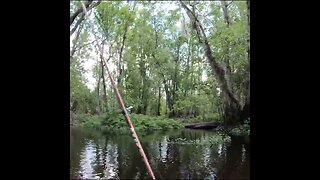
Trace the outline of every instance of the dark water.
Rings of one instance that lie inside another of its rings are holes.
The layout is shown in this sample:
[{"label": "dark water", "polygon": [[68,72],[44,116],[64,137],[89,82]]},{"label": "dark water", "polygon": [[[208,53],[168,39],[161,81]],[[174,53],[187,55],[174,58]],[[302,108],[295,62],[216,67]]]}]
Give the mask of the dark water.
[{"label": "dark water", "polygon": [[[190,130],[184,130],[182,131],[177,131],[161,133],[155,133],[148,135],[139,137],[143,147],[148,157],[153,170],[157,179],[250,179],[250,146],[248,138],[239,138],[233,137],[230,143],[224,143],[212,145],[208,142],[209,138],[215,135],[213,132]],[[131,136],[127,135],[104,135],[97,133],[93,134],[74,129],[72,129],[70,136],[70,158],[70,179],[94,179],[98,178],[113,179],[151,179],[135,145]]]}]

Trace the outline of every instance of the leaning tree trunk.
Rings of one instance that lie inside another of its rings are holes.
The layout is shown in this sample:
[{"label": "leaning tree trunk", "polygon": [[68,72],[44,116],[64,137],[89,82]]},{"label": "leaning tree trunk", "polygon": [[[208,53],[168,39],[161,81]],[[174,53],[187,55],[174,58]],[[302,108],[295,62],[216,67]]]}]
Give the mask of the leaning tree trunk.
[{"label": "leaning tree trunk", "polygon": [[[83,27],[83,23],[84,17],[83,9],[82,7],[78,7],[80,8],[76,10],[70,18],[70,29],[72,25],[77,17],[81,14],[78,20],[73,27],[70,32],[70,37],[72,36],[74,32],[78,29],[78,31],[75,38],[73,46],[70,52],[70,65],[71,67],[72,63],[73,56],[76,51],[76,42],[78,39],[80,34]],[[97,6],[101,3],[101,0],[97,0],[99,1],[95,3],[94,4],[92,0],[88,0],[85,4],[85,7],[87,11]],[[74,120],[72,108],[72,91],[70,87],[70,121],[73,122]]]},{"label": "leaning tree trunk", "polygon": [[[230,64],[230,51],[229,49],[230,45],[230,41],[226,38],[225,37],[226,44],[224,60],[225,64],[225,75],[227,80],[228,86],[230,89],[231,93],[235,94],[236,95],[235,93],[233,85],[232,72]],[[227,28],[230,28],[231,22],[231,20],[228,11],[228,6],[227,2],[223,0],[224,1],[219,1],[221,2],[224,19]],[[238,99],[237,96],[234,97],[239,101],[239,97]]]},{"label": "leaning tree trunk", "polygon": [[70,53],[70,66],[72,63],[73,57],[76,51],[77,46],[77,42],[78,40],[83,27],[83,24],[79,26],[76,36],[73,41],[73,45],[71,50]]},{"label": "leaning tree trunk", "polygon": [[[250,117],[250,73],[245,82],[245,101],[243,109],[241,116],[241,120],[243,124],[244,120]],[[248,72],[250,72],[250,1],[247,1],[247,28],[248,34],[247,41],[248,45],[247,50],[248,61],[249,63],[248,68]]]},{"label": "leaning tree trunk", "polygon": [[222,94],[223,99],[224,115],[226,128],[231,128],[237,125],[242,121],[241,118],[243,118],[242,113],[242,108],[238,100],[236,99],[234,94],[232,93],[231,88],[228,84],[230,84],[227,79],[225,70],[224,70],[213,55],[212,51],[205,33],[203,28],[200,22],[194,12],[192,11],[180,0],[180,2],[183,8],[187,11],[187,15],[188,15],[191,21],[191,22],[196,25],[193,26],[197,32],[198,37],[200,42],[203,46],[205,53],[205,55],[207,59],[212,70],[212,72],[217,81],[219,87],[220,87]]},{"label": "leaning tree trunk", "polygon": [[[237,96],[236,92],[234,91],[232,75],[232,72],[230,64],[230,53],[229,49],[230,43],[227,39],[225,41],[227,42],[225,58],[225,73],[227,84],[229,88],[231,93],[234,94],[234,98],[239,102],[240,105],[240,96]],[[235,110],[229,106],[233,106],[232,105],[228,105],[230,102],[226,100],[225,99],[224,106],[224,119],[227,121],[231,121],[227,119],[231,118],[230,117],[236,120],[237,119],[239,119],[239,123],[241,124],[243,123],[242,112],[238,112],[237,117],[232,117],[235,115],[236,115],[233,111]],[[228,5],[226,1],[219,1],[221,2],[224,19],[227,28],[230,28],[231,24],[231,21],[228,10]],[[226,123],[227,125],[229,124],[227,123]]]},{"label": "leaning tree trunk", "polygon": [[[74,22],[76,18],[80,15],[80,17],[70,32],[70,36],[74,33],[77,28],[82,22],[84,20],[84,16],[83,9],[82,7],[78,7],[80,8],[76,10],[70,18],[70,28],[71,26]],[[97,6],[101,3],[101,0],[97,0],[99,1],[95,3],[94,4],[92,0],[88,0],[85,4],[86,11],[88,11]]]}]

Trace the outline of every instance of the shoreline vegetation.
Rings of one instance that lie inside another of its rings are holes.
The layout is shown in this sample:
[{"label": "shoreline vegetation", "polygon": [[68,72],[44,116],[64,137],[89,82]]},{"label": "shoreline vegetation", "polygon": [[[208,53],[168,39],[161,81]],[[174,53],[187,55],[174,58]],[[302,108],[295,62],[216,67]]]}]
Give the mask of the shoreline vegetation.
[{"label": "shoreline vegetation", "polygon": [[[199,117],[186,119],[184,118],[176,118],[172,119],[164,116],[152,116],[132,113],[130,116],[132,122],[137,132],[142,134],[151,133],[154,131],[163,131],[179,129],[184,129],[188,126],[196,125],[200,124],[201,125],[211,124],[213,123],[220,124],[221,120],[216,119],[208,122],[203,119]],[[106,113],[98,115],[80,114],[74,116],[77,120],[75,124],[71,124],[72,127],[98,131],[104,133],[130,134],[128,126],[124,117],[121,113],[121,111],[117,111],[113,113]],[[222,133],[224,134],[236,136],[250,136],[250,126],[247,122],[242,125],[237,126],[226,133]],[[202,130],[223,132],[220,125],[215,128],[197,128]]]}]

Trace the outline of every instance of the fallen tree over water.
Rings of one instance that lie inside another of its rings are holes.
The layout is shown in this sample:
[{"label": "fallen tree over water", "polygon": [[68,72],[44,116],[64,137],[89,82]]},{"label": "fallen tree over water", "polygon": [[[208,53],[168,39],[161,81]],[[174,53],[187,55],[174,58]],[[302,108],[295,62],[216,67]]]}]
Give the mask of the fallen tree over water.
[{"label": "fallen tree over water", "polygon": [[221,123],[219,122],[203,122],[205,123],[200,123],[185,125],[185,128],[192,129],[204,129],[208,130],[215,129],[219,127],[221,127]]}]

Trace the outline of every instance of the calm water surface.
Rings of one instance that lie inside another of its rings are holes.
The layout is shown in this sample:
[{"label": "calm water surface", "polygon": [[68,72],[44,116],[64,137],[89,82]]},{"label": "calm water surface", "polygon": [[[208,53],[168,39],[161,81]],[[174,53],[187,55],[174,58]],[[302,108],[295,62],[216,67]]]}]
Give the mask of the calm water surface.
[{"label": "calm water surface", "polygon": [[[149,135],[139,136],[140,140],[157,179],[250,179],[250,143],[248,137],[233,137],[230,143],[224,143],[212,145],[208,142],[209,138],[216,134],[213,132],[194,130],[183,130],[179,131],[163,132],[161,133],[155,132]],[[71,129],[70,133],[70,179],[96,179],[100,178],[107,179],[151,179],[135,145],[131,136],[127,135],[118,135],[112,134],[104,135],[97,133],[89,133],[76,129]]]}]

